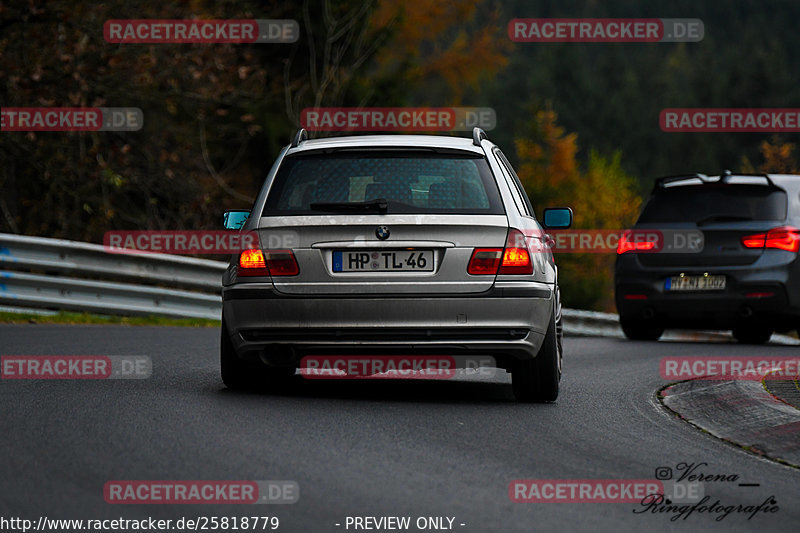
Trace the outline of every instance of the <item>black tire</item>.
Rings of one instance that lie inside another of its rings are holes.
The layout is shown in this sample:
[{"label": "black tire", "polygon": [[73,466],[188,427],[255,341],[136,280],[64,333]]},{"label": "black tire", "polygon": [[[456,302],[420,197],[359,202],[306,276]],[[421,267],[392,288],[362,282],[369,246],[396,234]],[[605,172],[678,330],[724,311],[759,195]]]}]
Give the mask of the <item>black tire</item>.
[{"label": "black tire", "polygon": [[544,341],[537,355],[534,359],[517,362],[512,370],[512,390],[517,401],[522,402],[551,402],[557,399],[559,392],[559,386],[562,370],[562,330],[560,306],[552,313]]},{"label": "black tire", "polygon": [[631,340],[648,341],[655,341],[659,339],[664,332],[664,327],[656,323],[640,320],[627,319],[620,317],[620,323],[621,327],[626,337]]},{"label": "black tire", "polygon": [[229,388],[234,390],[261,389],[269,387],[275,389],[280,388],[288,384],[294,372],[290,373],[288,368],[270,368],[258,361],[246,361],[238,357],[223,320],[221,330],[220,353],[220,367],[222,382]]},{"label": "black tire", "polygon": [[735,327],[732,331],[732,334],[738,342],[746,344],[764,344],[768,342],[774,332],[773,328],[765,324],[749,324]]}]

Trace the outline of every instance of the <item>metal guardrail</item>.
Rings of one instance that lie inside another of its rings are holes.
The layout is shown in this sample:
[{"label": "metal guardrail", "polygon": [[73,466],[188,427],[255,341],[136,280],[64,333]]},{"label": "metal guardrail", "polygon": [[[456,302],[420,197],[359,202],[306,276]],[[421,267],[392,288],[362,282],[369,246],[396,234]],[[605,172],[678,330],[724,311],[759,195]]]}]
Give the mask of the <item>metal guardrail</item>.
[{"label": "metal guardrail", "polygon": [[110,252],[102,245],[64,240],[6,234],[0,234],[0,304],[11,306],[80,311],[117,315],[153,315],[175,317],[219,319],[221,314],[221,276],[227,265],[223,262],[152,253],[126,253]]},{"label": "metal guardrail", "polygon": [[[12,309],[27,308],[81,311],[103,314],[134,316],[153,315],[180,318],[204,318],[221,319],[221,275],[227,266],[225,262],[191,258],[167,254],[110,252],[102,245],[71,241],[0,233],[0,305]],[[567,336],[595,336],[624,338],[617,314],[563,308],[564,331]],[[667,332],[665,340],[718,340],[731,338],[728,334],[713,332]],[[800,344],[798,340],[782,335],[774,335],[771,341],[786,344]]]},{"label": "metal guardrail", "polygon": [[80,242],[0,233],[0,268],[34,270],[49,272],[68,273],[131,281],[165,284],[176,287],[194,288],[219,292],[221,288],[221,276],[227,263],[158,253],[130,253],[110,252],[102,245]]}]

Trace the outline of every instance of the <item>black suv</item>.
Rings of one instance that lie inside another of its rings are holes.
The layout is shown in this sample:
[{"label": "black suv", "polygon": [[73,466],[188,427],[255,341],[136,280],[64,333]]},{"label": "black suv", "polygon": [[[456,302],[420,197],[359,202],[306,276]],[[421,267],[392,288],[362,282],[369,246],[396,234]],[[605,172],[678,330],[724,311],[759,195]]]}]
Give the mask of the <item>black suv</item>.
[{"label": "black suv", "polygon": [[[626,232],[620,240],[615,269],[615,298],[622,328],[628,339],[657,340],[666,328],[732,330],[734,337],[742,343],[766,343],[773,333],[800,328],[800,175],[734,175],[726,170],[721,176],[691,175],[657,179],[653,192],[633,230]],[[677,252],[678,244],[683,245],[692,232],[700,238],[693,250],[685,246]],[[641,238],[648,232],[659,235],[658,239]]]}]

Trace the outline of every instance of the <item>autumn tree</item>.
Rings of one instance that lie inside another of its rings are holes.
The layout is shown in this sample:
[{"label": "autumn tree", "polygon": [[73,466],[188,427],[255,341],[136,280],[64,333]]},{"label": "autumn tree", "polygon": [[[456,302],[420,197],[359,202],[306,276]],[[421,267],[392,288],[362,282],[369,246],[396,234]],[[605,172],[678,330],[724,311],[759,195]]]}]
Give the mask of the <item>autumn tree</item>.
[{"label": "autumn tree", "polygon": [[[476,17],[477,3],[460,0],[446,4],[425,0],[411,8],[388,0],[305,0],[299,2],[235,0],[140,3],[116,0],[100,3],[77,3],[60,0],[0,3],[0,104],[10,107],[138,107],[144,112],[144,129],[133,132],[2,132],[0,141],[0,231],[98,242],[111,229],[215,229],[224,208],[249,208],[268,169],[299,124],[299,112],[305,107],[323,106],[410,105],[413,94],[424,93],[429,82],[444,79],[440,106],[457,104],[464,83],[471,83],[502,66],[501,39],[489,38],[500,29],[494,21]],[[110,19],[295,19],[301,26],[300,40],[292,44],[111,44],[103,39],[103,23]],[[486,49],[475,55],[475,43]]]},{"label": "autumn tree", "polygon": [[779,136],[774,136],[769,140],[764,140],[759,145],[759,152],[764,160],[756,167],[750,162],[748,158],[743,157],[741,166],[742,172],[749,173],[773,173],[796,174],[800,173],[796,152],[798,147],[795,144],[783,141]]},{"label": "autumn tree", "polygon": [[[621,152],[615,152],[608,158],[591,149],[586,164],[580,165],[578,159],[578,139],[576,133],[568,133],[558,124],[556,111],[549,109],[534,111],[526,136],[517,139],[518,174],[534,204],[539,209],[550,206],[570,206],[574,212],[574,228],[590,230],[608,229],[620,230],[630,226],[638,215],[642,199],[636,192],[637,183],[621,169]],[[581,308],[612,309],[614,251],[609,249],[606,253],[560,253],[557,257],[564,305]]]}]

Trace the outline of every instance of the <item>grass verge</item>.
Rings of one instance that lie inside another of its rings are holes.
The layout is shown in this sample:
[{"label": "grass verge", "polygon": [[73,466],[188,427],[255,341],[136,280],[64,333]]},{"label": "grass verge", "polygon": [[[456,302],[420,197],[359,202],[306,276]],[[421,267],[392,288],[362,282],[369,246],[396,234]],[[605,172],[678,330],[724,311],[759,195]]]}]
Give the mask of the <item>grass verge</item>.
[{"label": "grass verge", "polygon": [[101,324],[143,326],[170,326],[193,327],[219,327],[222,322],[218,320],[187,318],[172,318],[153,316],[130,317],[103,315],[98,315],[87,313],[61,312],[51,315],[44,315],[32,313],[0,312],[0,323],[13,324],[29,323],[34,324]]}]

